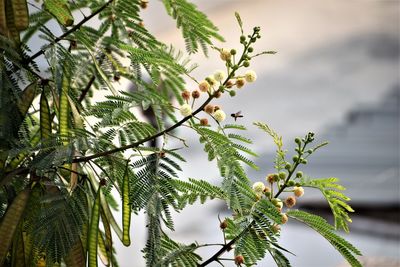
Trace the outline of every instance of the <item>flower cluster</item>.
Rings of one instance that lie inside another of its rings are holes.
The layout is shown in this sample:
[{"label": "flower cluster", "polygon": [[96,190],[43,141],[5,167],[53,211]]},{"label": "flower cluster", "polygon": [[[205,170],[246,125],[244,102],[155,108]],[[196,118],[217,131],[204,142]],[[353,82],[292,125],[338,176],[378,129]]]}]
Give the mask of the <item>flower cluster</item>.
[{"label": "flower cluster", "polygon": [[[182,116],[186,117],[191,116],[199,120],[200,125],[205,126],[209,124],[207,118],[197,118],[195,115],[201,110],[202,110],[211,116],[216,122],[221,123],[226,119],[226,113],[218,106],[210,104],[204,105],[204,106],[193,111],[195,101],[200,98],[202,93],[207,94],[209,99],[207,102],[215,98],[220,98],[226,91],[232,97],[236,95],[235,89],[242,89],[247,83],[251,83],[257,81],[257,74],[252,70],[245,71],[244,74],[236,74],[240,68],[244,67],[246,68],[250,66],[251,54],[254,50],[251,44],[255,43],[259,37],[259,27],[255,27],[253,30],[253,35],[249,35],[248,38],[241,36],[240,41],[244,48],[242,53],[239,58],[235,49],[223,48],[215,48],[219,53],[220,60],[225,61],[226,71],[219,69],[199,82],[198,82],[198,88],[192,91],[184,90],[181,94],[184,103],[179,109]],[[189,104],[192,98],[191,106]]]}]

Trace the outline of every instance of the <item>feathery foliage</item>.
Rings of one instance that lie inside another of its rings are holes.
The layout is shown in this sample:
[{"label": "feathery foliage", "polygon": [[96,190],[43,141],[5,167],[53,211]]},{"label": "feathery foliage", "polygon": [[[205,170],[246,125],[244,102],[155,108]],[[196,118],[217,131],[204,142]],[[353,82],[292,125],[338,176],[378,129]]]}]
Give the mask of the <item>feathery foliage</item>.
[{"label": "feathery foliage", "polygon": [[360,262],[354,257],[357,255],[361,255],[360,251],[351,244],[341,237],[334,233],[335,229],[322,218],[316,215],[310,214],[306,212],[297,210],[292,210],[287,212],[287,215],[306,224],[312,228],[319,233],[331,243],[334,248],[340,252],[343,256],[350,264],[350,265],[355,267],[362,266]]},{"label": "feathery foliage", "polygon": [[332,211],[334,217],[336,229],[342,229],[349,233],[348,223],[352,222],[347,212],[354,212],[354,211],[347,202],[351,199],[341,192],[346,188],[338,183],[340,179],[332,177],[333,178],[317,179],[312,179],[304,181],[302,185],[306,187],[311,187],[319,189],[327,201]]},{"label": "feathery foliage", "polygon": [[[242,125],[225,123],[226,113],[212,102],[216,98],[236,94],[236,88],[255,81],[257,77],[253,71],[241,72],[257,55],[274,54],[269,51],[253,54],[253,45],[260,37],[260,27],[254,27],[251,35],[244,34],[242,18],[235,13],[241,32],[241,51],[217,48],[213,42],[223,40],[216,26],[193,4],[186,0],[162,0],[167,12],[174,19],[183,36],[188,54],[215,49],[228,73],[218,71],[200,83],[190,73],[196,67],[184,53],[154,37],[143,22],[140,11],[150,5],[147,0],[104,0],[88,1],[44,0],[42,6],[28,9],[26,0],[0,0],[0,261],[0,266],[99,266],[118,266],[116,246],[119,242],[126,246],[138,245],[134,233],[144,229],[132,229],[131,222],[142,212],[146,217],[147,240],[142,250],[146,266],[202,266],[226,260],[220,256],[234,248],[235,265],[253,266],[269,253],[278,266],[291,266],[284,253],[291,253],[279,245],[280,231],[289,216],[306,223],[323,236],[354,266],[360,266],[355,256],[361,254],[352,245],[334,233],[335,229],[317,216],[284,208],[279,195],[292,192],[299,198],[304,192],[301,186],[319,188],[333,211],[336,228],[348,231],[349,214],[352,210],[337,178],[306,180],[294,172],[311,153],[305,147],[315,140],[312,133],[296,141],[298,154],[292,163],[287,162],[281,136],[264,123],[255,124],[272,137],[278,149],[275,163],[276,173],[267,176],[267,185],[262,182],[252,184],[245,170],[249,167],[258,170],[252,159],[258,155],[252,150],[253,144]],[[219,223],[225,243],[217,244],[182,243],[171,238],[169,232],[175,231],[174,213],[196,203],[204,204],[213,198],[225,203],[232,214]],[[205,177],[184,179],[184,158],[177,143],[188,144],[178,129],[183,126],[190,128],[203,146],[209,161],[215,161],[220,174],[212,183]],[[221,246],[214,255],[203,261],[200,248],[213,245]],[[199,90],[187,91],[186,77],[198,84]],[[32,51],[30,42],[40,42],[40,51]],[[121,222],[115,217],[120,209]],[[324,143],[312,148],[312,152],[321,147]],[[200,118],[205,113],[211,120]]]}]

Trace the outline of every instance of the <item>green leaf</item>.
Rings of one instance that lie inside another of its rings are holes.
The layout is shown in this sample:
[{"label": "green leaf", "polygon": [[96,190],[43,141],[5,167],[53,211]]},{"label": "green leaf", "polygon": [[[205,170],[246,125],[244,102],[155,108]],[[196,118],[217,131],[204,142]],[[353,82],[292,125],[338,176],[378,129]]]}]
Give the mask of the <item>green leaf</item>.
[{"label": "green leaf", "polygon": [[74,19],[70,10],[68,6],[68,4],[66,0],[44,0],[44,8],[57,19],[58,22],[64,26],[70,26],[74,23]]},{"label": "green leaf", "polygon": [[169,14],[176,20],[178,28],[181,28],[183,37],[186,44],[186,48],[189,53],[196,53],[200,46],[204,52],[207,56],[207,50],[206,45],[212,45],[211,38],[214,38],[220,41],[223,41],[223,37],[217,33],[218,29],[207,17],[204,13],[200,12],[194,4],[189,2],[185,0],[162,0]]},{"label": "green leaf", "polygon": [[3,266],[4,261],[7,255],[8,250],[11,244],[13,237],[18,225],[21,220],[27,203],[30,195],[30,189],[25,189],[19,193],[12,203],[8,208],[1,222],[0,229],[0,266]]},{"label": "green leaf", "polygon": [[351,244],[343,238],[334,233],[335,229],[322,218],[316,215],[311,214],[303,211],[297,210],[290,210],[285,214],[290,217],[302,222],[306,224],[316,231],[329,241],[334,248],[339,251],[352,267],[362,267],[361,263],[357,259],[355,256],[360,256],[361,252]]},{"label": "green leaf", "polygon": [[88,266],[91,267],[96,267],[98,266],[97,262],[98,236],[99,229],[100,209],[101,187],[98,188],[92,210],[92,214],[88,231]]},{"label": "green leaf", "polygon": [[351,199],[341,192],[346,188],[339,184],[337,184],[341,181],[337,178],[331,177],[333,178],[314,179],[303,181],[302,186],[306,187],[310,187],[319,189],[327,201],[331,209],[334,216],[335,223],[335,227],[337,230],[342,229],[347,232],[349,232],[349,228],[348,223],[351,223],[352,221],[348,213],[355,211],[346,202]]}]

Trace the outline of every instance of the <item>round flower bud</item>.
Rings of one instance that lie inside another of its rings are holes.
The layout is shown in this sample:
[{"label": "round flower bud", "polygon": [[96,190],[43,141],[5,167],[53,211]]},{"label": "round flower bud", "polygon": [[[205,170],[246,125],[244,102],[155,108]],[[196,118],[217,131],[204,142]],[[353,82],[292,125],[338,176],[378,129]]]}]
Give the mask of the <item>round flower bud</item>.
[{"label": "round flower bud", "polygon": [[295,182],[293,180],[289,180],[291,181],[288,181],[287,185],[290,187],[295,185]]},{"label": "round flower bud", "polygon": [[213,114],[214,112],[214,106],[210,104],[208,104],[204,107],[204,111],[209,114]]},{"label": "round flower bud", "polygon": [[210,88],[210,84],[205,80],[204,80],[200,82],[199,85],[199,90],[203,92],[208,92]]},{"label": "round flower bud", "polygon": [[298,187],[299,186],[295,186],[293,191],[295,196],[298,197],[300,197],[304,195],[304,188],[300,186]]},{"label": "round flower bud", "polygon": [[302,171],[298,171],[296,174],[296,178],[300,178],[303,177],[303,172]]},{"label": "round flower bud", "polygon": [[230,50],[223,48],[220,51],[220,58],[224,61],[229,61],[231,59],[231,55]]},{"label": "round flower bud", "polygon": [[219,82],[225,79],[226,75],[224,71],[220,70],[217,70],[213,75],[215,80],[218,82]]},{"label": "round flower bud", "polygon": [[303,164],[307,164],[308,163],[307,159],[304,159],[300,162]]},{"label": "round flower bud", "polygon": [[148,5],[148,2],[150,1],[146,0],[141,0],[140,3],[140,5],[142,9],[146,9]]},{"label": "round flower bud", "polygon": [[188,90],[184,90],[181,94],[182,98],[187,101],[188,100],[190,99],[191,94]]},{"label": "round flower bud", "polygon": [[283,206],[283,205],[282,201],[278,198],[274,198],[271,200],[273,205],[279,208],[282,208]]},{"label": "round flower bud", "polygon": [[296,203],[296,198],[293,196],[288,196],[285,200],[285,204],[288,208],[292,208]]},{"label": "round flower bud", "polygon": [[244,262],[244,257],[241,255],[236,255],[234,260],[236,265],[243,264]]},{"label": "round flower bud", "polygon": [[299,156],[298,155],[294,155],[292,158],[293,162],[297,162],[299,160]]},{"label": "round flower bud", "polygon": [[246,39],[247,38],[243,35],[240,36],[240,41],[241,43],[245,41]]},{"label": "round flower bud", "polygon": [[225,112],[220,109],[216,111],[213,116],[214,116],[215,119],[219,122],[221,122],[225,120],[226,116]]},{"label": "round flower bud", "polygon": [[180,112],[184,117],[185,115],[185,117],[190,115],[191,113],[192,115],[192,110],[190,105],[188,104],[183,104],[180,108]]},{"label": "round flower bud", "polygon": [[217,81],[213,78],[215,77],[210,76],[206,78],[206,80],[211,86],[215,86],[217,83]]},{"label": "round flower bud", "polygon": [[286,214],[282,214],[282,218],[281,216],[282,220],[282,224],[285,224],[288,220],[288,218]]},{"label": "round flower bud", "polygon": [[195,100],[196,99],[200,97],[200,91],[196,90],[192,91],[192,96]]},{"label": "round flower bud", "polygon": [[232,98],[233,97],[236,95],[236,91],[232,90],[230,92],[229,90],[229,94]]},{"label": "round flower bud", "polygon": [[267,182],[271,184],[277,181],[275,178],[275,175],[273,174],[269,174],[266,178]]},{"label": "round flower bud", "polygon": [[249,53],[252,53],[254,51],[253,47],[249,47],[248,50]]},{"label": "round flower bud", "polygon": [[222,221],[220,224],[220,228],[222,229],[226,229],[228,225],[226,221],[226,220]]},{"label": "round flower bud", "polygon": [[309,154],[311,154],[315,151],[312,149],[308,149],[307,152]]},{"label": "round flower bud", "polygon": [[225,85],[226,85],[227,88],[230,88],[236,83],[231,79],[227,81]]},{"label": "round flower bud", "polygon": [[249,67],[250,66],[250,62],[247,60],[243,62],[243,66],[245,67]]},{"label": "round flower bud", "polygon": [[116,17],[116,16],[117,15],[113,14],[109,16],[109,20],[114,21],[115,21]]},{"label": "round flower bud", "polygon": [[263,182],[258,182],[254,183],[252,187],[255,193],[259,194],[264,192],[265,186]]},{"label": "round flower bud", "polygon": [[221,91],[217,91],[214,93],[214,97],[216,98],[220,98],[222,94],[222,92]]},{"label": "round flower bud", "polygon": [[279,179],[284,180],[286,177],[286,173],[284,172],[280,172],[279,175]]},{"label": "round flower bud", "polygon": [[243,78],[237,78],[236,83],[236,87],[240,89],[241,88],[245,85],[245,79]]},{"label": "round flower bud", "polygon": [[231,49],[230,52],[231,55],[235,55],[237,53],[235,49]]},{"label": "round flower bud", "polygon": [[207,118],[204,118],[200,119],[200,124],[203,126],[207,126],[208,124],[208,119]]},{"label": "round flower bud", "polygon": [[250,70],[249,70],[245,72],[245,77],[246,81],[250,83],[256,81],[257,77],[256,73],[254,71]]},{"label": "round flower bud", "polygon": [[280,225],[276,224],[275,223],[272,227],[272,231],[275,233],[278,233],[281,229]]},{"label": "round flower bud", "polygon": [[295,139],[295,143],[300,144],[301,142],[301,138],[300,137],[296,137]]},{"label": "round flower bud", "polygon": [[285,169],[290,170],[292,166],[290,163],[286,163],[285,168]]}]

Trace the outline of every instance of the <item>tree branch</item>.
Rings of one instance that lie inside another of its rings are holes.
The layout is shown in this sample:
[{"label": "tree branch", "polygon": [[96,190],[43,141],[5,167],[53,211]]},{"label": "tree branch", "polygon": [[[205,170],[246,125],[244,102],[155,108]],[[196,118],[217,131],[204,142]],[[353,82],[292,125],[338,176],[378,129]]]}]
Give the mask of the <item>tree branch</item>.
[{"label": "tree branch", "polygon": [[168,128],[151,136],[150,136],[139,141],[128,145],[105,151],[89,156],[72,159],[74,160],[71,162],[86,162],[93,159],[109,155],[115,153],[123,151],[129,149],[137,147],[142,144],[165,134],[173,130],[178,127],[204,109],[204,108],[214,97],[214,95],[210,95],[208,99],[197,109],[190,115],[184,118],[175,124]]},{"label": "tree branch", "polygon": [[247,230],[253,225],[254,221],[252,221],[247,227],[234,238],[229,242],[226,244],[212,256],[209,259],[202,263],[197,265],[198,267],[202,267],[206,266],[211,263],[215,261],[218,261],[220,255],[224,254],[226,252],[231,250],[233,246],[240,237],[244,235]]},{"label": "tree branch", "polygon": [[[131,144],[106,151],[100,152],[96,154],[91,155],[73,159],[72,163],[73,162],[86,162],[93,159],[119,152],[129,149],[137,147],[142,144],[148,141],[152,140],[169,132],[173,130],[178,127],[204,109],[205,106],[215,97],[217,93],[222,92],[218,89],[214,94],[209,96],[209,98],[197,109],[190,115],[184,118],[175,124],[168,128],[164,130],[153,135]],[[237,64],[238,67],[245,59],[244,57],[251,43],[251,41],[245,45],[241,56]],[[230,79],[235,76],[236,69],[232,69],[234,70],[228,74],[228,76],[222,84],[224,87]],[[253,33],[252,38],[256,35]]]},{"label": "tree branch", "polygon": [[[73,27],[72,28],[61,35],[55,38],[53,44],[57,43],[63,39],[67,36],[76,31],[84,24],[97,15],[115,0],[109,0],[102,6],[97,10],[87,17],[86,17]],[[45,50],[52,44],[49,44],[30,57],[26,59],[25,64],[28,64],[41,55],[44,54]]]}]

